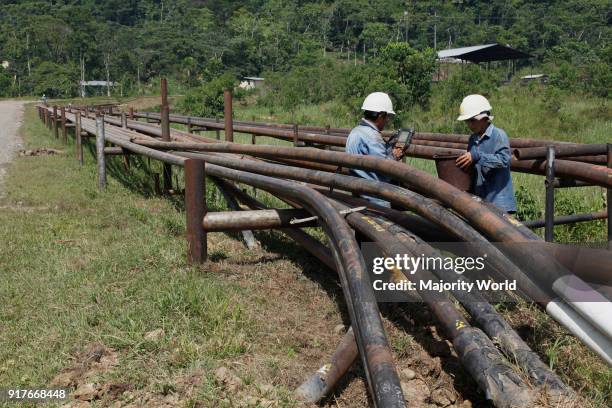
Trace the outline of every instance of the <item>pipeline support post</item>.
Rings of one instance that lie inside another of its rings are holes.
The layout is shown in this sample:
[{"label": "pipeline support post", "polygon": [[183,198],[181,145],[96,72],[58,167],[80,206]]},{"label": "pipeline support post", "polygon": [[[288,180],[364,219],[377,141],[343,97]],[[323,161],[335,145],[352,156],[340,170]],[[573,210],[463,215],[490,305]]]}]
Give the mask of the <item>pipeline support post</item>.
[{"label": "pipeline support post", "polygon": [[194,159],[187,159],[184,164],[185,178],[185,199],[186,217],[188,248],[188,261],[193,264],[203,263],[207,257],[207,237],[203,225],[203,221],[207,211],[206,204],[205,171],[205,161]]},{"label": "pipeline support post", "polygon": [[101,113],[96,116],[96,151],[98,174],[98,186],[101,191],[105,189],[106,185],[106,177],[105,156],[104,154],[105,138],[104,117]]},{"label": "pipeline support post", "polygon": [[225,132],[225,138],[226,142],[233,142],[233,119],[232,96],[232,91],[229,89],[224,89],[224,110]]},{"label": "pipeline support post", "polygon": [[546,189],[545,204],[545,242],[554,242],[554,191],[555,173],[554,168],[555,154],[555,150],[554,146],[548,146],[546,160],[546,176],[545,185]]},{"label": "pipeline support post", "polygon": [[[216,140],[220,140],[220,131],[217,127],[216,132]],[[215,122],[218,123],[219,123],[219,118],[217,117],[215,117]]]},{"label": "pipeline support post", "polygon": [[298,126],[297,124],[293,124],[293,141],[294,147],[298,147],[299,140],[298,137]]},{"label": "pipeline support post", "polygon": [[[608,249],[612,251],[612,220],[611,222],[612,214],[612,189],[608,188],[607,193],[606,201],[608,221],[607,222],[607,229]],[[607,143],[607,167],[612,170],[612,143]]]},{"label": "pipeline support post", "polygon": [[193,133],[192,130],[192,126],[191,119],[190,115],[187,119],[187,133],[191,134]]},{"label": "pipeline support post", "polygon": [[[123,129],[127,129],[128,128],[127,123],[127,116],[126,112],[122,111],[121,114],[121,125]],[[130,159],[128,154],[124,154],[126,155],[123,155],[124,167],[125,165],[126,170],[130,168]]]},{"label": "pipeline support post", "polygon": [[56,139],[59,138],[58,119],[58,110],[56,105],[54,105],[53,108],[53,132]]},{"label": "pipeline support post", "polygon": [[[171,141],[170,130],[169,109],[167,93],[168,93],[167,84],[167,80],[164,76],[161,80],[161,109],[160,113],[161,129],[161,139],[168,142]],[[164,163],[163,166],[163,186],[166,193],[172,190],[172,169],[170,164]]]},{"label": "pipeline support post", "polygon": [[81,113],[78,110],[75,114],[75,130],[76,152],[76,157],[80,165],[83,165],[83,160],[82,137]]},{"label": "pipeline support post", "polygon": [[67,142],[67,137],[66,118],[66,110],[64,106],[63,105],[60,109],[61,126],[62,130],[62,140],[65,145]]}]

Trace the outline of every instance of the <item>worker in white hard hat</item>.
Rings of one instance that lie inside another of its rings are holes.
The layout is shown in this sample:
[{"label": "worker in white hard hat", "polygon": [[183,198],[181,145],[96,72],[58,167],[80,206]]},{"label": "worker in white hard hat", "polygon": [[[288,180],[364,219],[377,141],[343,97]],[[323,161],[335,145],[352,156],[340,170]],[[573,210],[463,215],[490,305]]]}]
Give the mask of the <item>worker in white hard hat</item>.
[{"label": "worker in white hard hat", "polygon": [[510,169],[511,153],[507,133],[491,124],[494,117],[491,114],[492,108],[489,102],[484,96],[475,94],[464,97],[460,107],[460,114],[457,120],[466,122],[472,133],[469,139],[466,153],[457,158],[456,163],[458,167],[463,168],[474,166],[475,170],[471,191],[484,200],[492,203],[503,210],[510,213],[516,212],[516,202],[514,194]]},{"label": "worker in white hard hat", "polygon": [[[346,141],[345,151],[350,154],[365,155],[394,160],[401,160],[402,153],[402,149],[386,143],[381,133],[395,113],[393,109],[393,104],[388,94],[381,92],[375,92],[368,95],[365,99],[361,108],[364,112],[363,116],[358,125],[350,133]],[[352,169],[351,174],[363,178],[375,181],[384,182],[389,182],[390,178],[372,171]],[[364,196],[363,197],[376,204],[384,206],[390,206],[389,202],[374,197]]]}]

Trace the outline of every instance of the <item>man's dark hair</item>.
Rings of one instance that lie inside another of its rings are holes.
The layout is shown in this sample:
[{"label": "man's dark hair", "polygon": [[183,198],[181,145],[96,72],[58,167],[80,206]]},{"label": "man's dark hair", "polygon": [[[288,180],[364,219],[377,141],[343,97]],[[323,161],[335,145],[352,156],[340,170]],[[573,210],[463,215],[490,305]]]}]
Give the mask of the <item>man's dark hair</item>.
[{"label": "man's dark hair", "polygon": [[364,118],[368,120],[373,121],[377,120],[382,114],[386,115],[386,112],[375,112],[366,110],[364,113]]}]

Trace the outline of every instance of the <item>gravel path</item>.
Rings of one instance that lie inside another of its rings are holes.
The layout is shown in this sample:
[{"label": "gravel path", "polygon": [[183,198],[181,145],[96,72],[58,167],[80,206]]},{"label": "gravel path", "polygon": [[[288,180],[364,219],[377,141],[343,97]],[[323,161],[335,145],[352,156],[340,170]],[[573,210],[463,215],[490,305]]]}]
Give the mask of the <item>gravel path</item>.
[{"label": "gravel path", "polygon": [[18,130],[23,120],[24,105],[30,101],[0,101],[0,195],[2,195],[2,188],[3,178],[6,172],[7,165],[12,159],[20,148],[22,148],[22,142],[18,134]]}]

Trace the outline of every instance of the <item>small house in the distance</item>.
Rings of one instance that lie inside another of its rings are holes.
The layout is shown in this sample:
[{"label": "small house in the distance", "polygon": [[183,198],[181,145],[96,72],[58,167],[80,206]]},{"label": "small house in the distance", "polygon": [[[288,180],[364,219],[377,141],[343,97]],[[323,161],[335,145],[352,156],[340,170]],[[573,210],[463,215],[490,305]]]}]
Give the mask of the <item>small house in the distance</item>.
[{"label": "small house in the distance", "polygon": [[264,82],[264,78],[258,77],[243,77],[239,85],[240,88],[247,89],[253,89],[258,88],[262,86]]},{"label": "small house in the distance", "polygon": [[82,80],[79,82],[81,95],[82,99],[88,95],[87,90],[91,89],[95,90],[94,95],[99,95],[103,94],[104,90],[106,90],[108,96],[110,96],[110,87],[114,87],[117,83],[109,81],[109,82],[102,80],[96,80],[86,81]]},{"label": "small house in the distance", "polygon": [[530,75],[526,75],[521,77],[521,83],[526,84],[532,82],[536,82],[546,84],[544,83],[548,83],[549,78],[548,75],[544,74],[532,74]]}]

